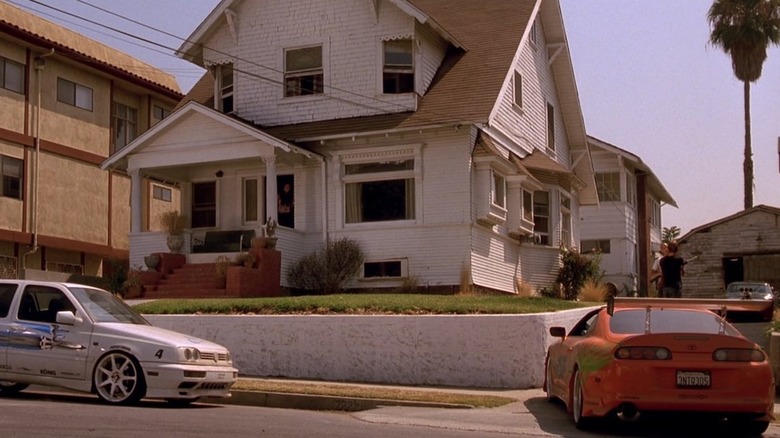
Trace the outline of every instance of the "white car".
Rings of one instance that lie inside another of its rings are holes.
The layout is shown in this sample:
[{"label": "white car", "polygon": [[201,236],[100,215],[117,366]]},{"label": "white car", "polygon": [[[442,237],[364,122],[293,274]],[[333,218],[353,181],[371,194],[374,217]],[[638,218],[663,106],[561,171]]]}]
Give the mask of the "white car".
[{"label": "white car", "polygon": [[130,404],[144,398],[164,399],[176,404],[188,404],[202,397],[230,397],[230,387],[237,381],[238,371],[232,365],[231,355],[225,347],[202,339],[153,326],[127,304],[107,291],[79,284],[20,280],[0,280],[0,393],[20,392],[31,384],[60,387],[83,392],[96,393],[102,401],[112,404]]}]

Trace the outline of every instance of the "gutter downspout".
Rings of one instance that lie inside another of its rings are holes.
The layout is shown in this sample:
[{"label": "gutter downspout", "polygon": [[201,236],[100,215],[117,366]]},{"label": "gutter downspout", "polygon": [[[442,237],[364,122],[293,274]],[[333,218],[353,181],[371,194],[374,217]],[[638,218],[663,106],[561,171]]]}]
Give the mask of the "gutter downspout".
[{"label": "gutter downspout", "polygon": [[35,114],[35,161],[33,201],[31,217],[33,223],[32,230],[33,237],[32,248],[23,255],[23,271],[26,271],[26,264],[27,256],[34,254],[39,250],[38,241],[38,215],[39,193],[40,144],[41,106],[41,80],[42,74],[45,64],[45,58],[54,55],[55,49],[51,48],[49,52],[36,56],[34,60],[35,64],[34,68],[36,71],[36,88],[37,98]]}]

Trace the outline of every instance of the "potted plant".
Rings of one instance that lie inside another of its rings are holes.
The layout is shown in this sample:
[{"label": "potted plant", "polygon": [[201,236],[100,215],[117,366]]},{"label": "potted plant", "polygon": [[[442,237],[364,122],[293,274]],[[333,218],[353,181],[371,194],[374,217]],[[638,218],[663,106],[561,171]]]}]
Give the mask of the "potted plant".
[{"label": "potted plant", "polygon": [[274,249],[277,242],[277,238],[275,234],[278,224],[276,220],[269,216],[266,223],[261,226],[261,237],[256,237],[251,240],[251,244],[253,248],[263,248]]},{"label": "potted plant", "polygon": [[174,210],[172,210],[161,214],[160,221],[164,229],[168,235],[166,243],[168,247],[172,252],[177,253],[180,251],[184,243],[183,231],[186,225],[186,217],[179,212]]}]

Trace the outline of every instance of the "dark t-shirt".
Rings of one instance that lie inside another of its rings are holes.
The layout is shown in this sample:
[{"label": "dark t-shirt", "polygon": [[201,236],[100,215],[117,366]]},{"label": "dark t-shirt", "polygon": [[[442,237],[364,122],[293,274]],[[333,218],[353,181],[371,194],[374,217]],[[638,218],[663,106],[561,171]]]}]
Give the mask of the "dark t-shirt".
[{"label": "dark t-shirt", "polygon": [[682,268],[684,265],[684,261],[682,258],[675,256],[665,256],[660,261],[660,267],[665,287],[679,287],[682,279]]}]

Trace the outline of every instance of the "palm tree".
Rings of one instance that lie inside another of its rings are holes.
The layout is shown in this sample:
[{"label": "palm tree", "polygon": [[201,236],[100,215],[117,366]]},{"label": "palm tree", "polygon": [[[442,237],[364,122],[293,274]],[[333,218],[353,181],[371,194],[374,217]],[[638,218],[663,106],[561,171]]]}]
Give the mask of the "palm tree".
[{"label": "palm tree", "polygon": [[670,242],[677,239],[681,233],[681,229],[675,225],[671,227],[664,227],[662,230],[662,242]]},{"label": "palm tree", "polygon": [[780,44],[780,0],[715,0],[708,12],[708,18],[711,28],[710,43],[721,48],[730,55],[735,76],[744,83],[744,107],[745,143],[743,169],[744,173],[744,208],[749,210],[753,205],[753,166],[751,138],[750,95],[750,83],[758,80],[761,76],[763,64],[767,57],[767,49],[770,44]]}]

